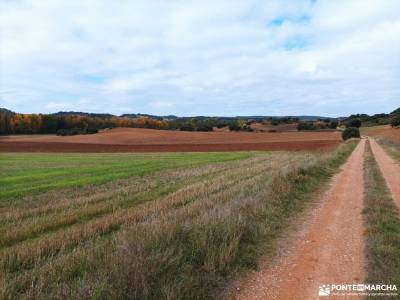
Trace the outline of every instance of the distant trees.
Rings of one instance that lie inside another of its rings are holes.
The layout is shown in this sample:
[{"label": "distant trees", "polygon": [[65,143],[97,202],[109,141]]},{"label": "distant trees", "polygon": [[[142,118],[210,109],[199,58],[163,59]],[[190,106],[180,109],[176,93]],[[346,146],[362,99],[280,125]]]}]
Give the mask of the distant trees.
[{"label": "distant trees", "polygon": [[[299,119],[294,117],[260,117],[254,116],[250,118],[240,117],[176,117],[166,118],[148,115],[132,114],[133,115],[116,116],[108,114],[92,114],[77,112],[63,112],[55,114],[21,114],[12,112],[6,109],[0,108],[0,134],[35,134],[44,133],[48,134],[55,133],[61,129],[78,129],[82,132],[86,132],[90,129],[94,129],[98,130],[106,128],[123,127],[176,130],[185,131],[212,131],[216,128],[226,128],[232,131],[253,131],[253,122],[259,122],[268,125],[297,124],[297,130],[323,130],[336,129],[338,125],[337,119],[327,118],[310,121],[299,121]],[[354,127],[390,124],[394,127],[399,127],[400,108],[389,114],[376,114],[372,116],[364,114],[353,115],[340,122],[347,127]],[[276,128],[272,128],[268,130],[273,130]]]},{"label": "distant trees", "polygon": [[332,129],[336,129],[338,125],[338,122],[336,121],[330,121],[330,123],[328,125],[329,128]]},{"label": "distant trees", "polygon": [[238,122],[232,122],[230,123],[229,123],[228,127],[230,131],[238,131],[240,130],[240,126],[236,123]]},{"label": "distant trees", "polygon": [[342,132],[342,136],[343,140],[346,140],[352,138],[360,138],[360,133],[359,128],[355,127],[348,127]]},{"label": "distant trees", "polygon": [[14,113],[5,109],[0,109],[0,134],[23,134],[54,133],[65,135],[93,133],[96,130],[107,128],[122,127],[161,129],[188,131],[213,131],[214,127],[222,128],[227,126],[234,127],[234,130],[252,130],[250,126],[241,121],[237,120],[226,121],[226,119],[209,117],[177,118],[167,120],[136,115],[134,117],[124,116],[120,117],[106,114],[65,113],[51,114],[46,115],[42,114],[24,114]]},{"label": "distant trees", "polygon": [[359,119],[353,119],[349,120],[346,124],[346,127],[349,128],[351,127],[360,128],[362,124],[362,121]]},{"label": "distant trees", "polygon": [[118,127],[132,127],[143,128],[166,129],[170,126],[167,121],[153,119],[145,117],[132,118],[124,117],[117,117],[81,115],[55,114],[44,115],[42,114],[24,114],[14,113],[5,109],[0,109],[0,134],[20,134],[59,133],[63,135],[94,133],[100,129]]},{"label": "distant trees", "polygon": [[272,117],[265,120],[264,119],[264,123],[269,123],[274,126],[282,124],[291,124],[299,122],[299,119],[295,117]]},{"label": "distant trees", "polygon": [[297,130],[301,131],[306,130],[315,130],[318,128],[312,123],[314,122],[299,122],[297,126]]},{"label": "distant trees", "polygon": [[399,127],[400,125],[400,113],[399,115],[393,116],[391,119],[391,123],[390,123],[392,127]]},{"label": "distant trees", "polygon": [[400,108],[397,108],[397,109],[391,112],[390,115],[400,115]]},{"label": "distant trees", "polygon": [[301,131],[308,130],[321,130],[336,129],[338,125],[338,122],[334,120],[326,119],[325,120],[313,121],[303,121],[298,123],[297,126],[297,130]]},{"label": "distant trees", "polygon": [[94,134],[98,133],[98,129],[92,128],[83,129],[79,128],[72,128],[70,129],[60,129],[56,131],[56,135],[65,136],[77,135],[84,134]]},{"label": "distant trees", "polygon": [[397,111],[395,111],[389,114],[381,113],[372,115],[364,114],[357,114],[351,115],[346,119],[344,120],[343,124],[345,124],[351,121],[352,120],[357,119],[361,121],[363,127],[364,126],[368,126],[385,125],[390,124],[390,117]]},{"label": "distant trees", "polygon": [[397,109],[392,112],[391,111],[390,117],[391,115],[390,121],[390,125],[393,127],[399,127],[400,125],[400,108]]},{"label": "distant trees", "polygon": [[184,131],[201,131],[205,132],[208,131],[213,131],[213,127],[217,127],[221,128],[227,125],[225,123],[221,122],[216,118],[198,117],[192,118],[179,118],[172,120],[168,121],[165,129],[179,130]]},{"label": "distant trees", "polygon": [[11,132],[11,128],[12,120],[14,113],[5,109],[0,109],[0,134],[7,134]]}]

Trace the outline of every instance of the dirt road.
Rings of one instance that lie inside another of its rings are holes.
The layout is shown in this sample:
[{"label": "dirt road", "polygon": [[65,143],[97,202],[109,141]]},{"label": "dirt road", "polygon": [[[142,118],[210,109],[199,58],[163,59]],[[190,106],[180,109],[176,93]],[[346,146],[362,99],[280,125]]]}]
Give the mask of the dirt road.
[{"label": "dirt road", "polygon": [[382,148],[373,138],[370,138],[370,142],[373,153],[383,176],[390,190],[391,190],[392,196],[394,200],[400,209],[400,165],[395,162]]},{"label": "dirt road", "polygon": [[311,221],[304,229],[303,233],[290,250],[278,257],[276,265],[263,268],[258,272],[251,273],[241,284],[237,299],[318,299],[318,289],[320,285],[327,284],[362,283],[365,277],[364,264],[364,250],[362,210],[363,206],[363,157],[365,146],[365,140],[363,139],[352,154],[340,173],[334,177],[330,188],[320,206],[313,211]]}]

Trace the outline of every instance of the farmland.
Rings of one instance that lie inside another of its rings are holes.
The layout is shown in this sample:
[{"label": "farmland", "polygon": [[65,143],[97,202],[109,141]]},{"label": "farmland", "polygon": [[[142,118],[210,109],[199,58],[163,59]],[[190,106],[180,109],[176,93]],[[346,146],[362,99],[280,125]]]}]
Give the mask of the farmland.
[{"label": "farmland", "polygon": [[372,299],[400,299],[400,31],[400,0],[300,1],[66,1],[0,1],[0,300],[87,300],[213,300]]},{"label": "farmland", "polygon": [[308,195],[319,190],[354,148],[354,143],[349,142],[330,153],[293,153],[273,152],[150,154],[1,154],[4,191],[1,196],[0,258],[2,297],[61,297],[84,298],[92,297],[143,298],[179,298],[206,297],[231,272],[254,263],[261,243],[272,249],[275,238],[284,227],[288,217],[304,207],[314,198]]},{"label": "farmland", "polygon": [[373,137],[379,142],[392,157],[400,161],[400,129],[396,128],[393,128],[389,126],[377,126],[373,127],[367,127],[362,129],[362,133]]},{"label": "farmland", "polygon": [[106,130],[94,135],[67,136],[43,135],[8,136],[0,137],[0,152],[127,152],[196,152],[219,151],[254,151],[277,150],[332,150],[340,144],[341,138],[339,132],[259,132],[255,133],[249,132],[193,132],[158,130],[134,128],[118,128],[110,130]]},{"label": "farmland", "polygon": [[384,125],[386,126],[380,126],[368,127],[362,128],[362,132],[363,134],[375,137],[383,137],[390,142],[400,144],[400,129],[391,127],[388,125]]},{"label": "farmland", "polygon": [[75,187],[105,183],[113,180],[135,176],[143,176],[158,171],[199,165],[207,163],[226,161],[249,157],[250,153],[209,153],[199,154],[193,153],[181,154],[177,153],[168,155],[158,154],[93,154],[89,155],[71,154],[52,154],[46,155],[23,153],[19,154],[1,154],[0,159],[2,177],[0,181],[2,188],[0,192],[0,208],[5,202],[16,201],[22,196],[36,194],[58,188]]}]

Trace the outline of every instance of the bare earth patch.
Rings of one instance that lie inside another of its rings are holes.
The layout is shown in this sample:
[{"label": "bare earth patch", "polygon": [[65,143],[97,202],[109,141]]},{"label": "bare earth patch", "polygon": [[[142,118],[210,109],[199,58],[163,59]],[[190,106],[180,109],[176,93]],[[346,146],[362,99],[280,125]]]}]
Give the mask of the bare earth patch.
[{"label": "bare earth patch", "polygon": [[32,135],[0,137],[0,152],[196,152],[219,151],[242,151],[285,150],[293,151],[310,150],[319,150],[328,151],[333,149],[341,143],[340,133],[334,132],[280,132],[276,133],[264,132],[191,132],[158,130],[134,128],[118,128],[110,130],[105,130],[97,134],[91,135],[64,136],[44,135]]},{"label": "bare earth patch", "polygon": [[374,137],[381,136],[390,141],[399,144],[400,142],[400,129],[396,128],[392,128],[392,127],[388,125],[384,125],[382,126],[378,126],[368,127],[362,128],[362,133],[366,135]]}]

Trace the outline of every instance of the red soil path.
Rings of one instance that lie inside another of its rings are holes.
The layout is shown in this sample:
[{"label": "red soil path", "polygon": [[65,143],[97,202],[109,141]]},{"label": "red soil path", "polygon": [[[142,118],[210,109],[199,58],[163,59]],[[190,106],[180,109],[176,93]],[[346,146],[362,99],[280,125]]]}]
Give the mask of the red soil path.
[{"label": "red soil path", "polygon": [[[364,264],[364,249],[362,212],[363,204],[363,157],[365,146],[365,140],[361,140],[340,173],[334,177],[331,187],[319,207],[314,210],[310,224],[305,227],[301,235],[292,248],[280,256],[274,266],[267,266],[260,271],[251,273],[242,283],[237,299],[318,299],[318,291],[319,285],[328,284],[343,284],[362,283],[365,277]],[[341,295],[338,299],[347,299]]]},{"label": "red soil path", "polygon": [[72,136],[36,135],[12,136],[0,137],[0,152],[180,152],[229,151],[284,150],[294,151],[307,150],[330,150],[334,148],[341,142],[340,135],[335,132],[301,132],[267,133],[223,132],[189,132],[143,129],[122,128],[106,130],[94,135],[86,135]]}]

